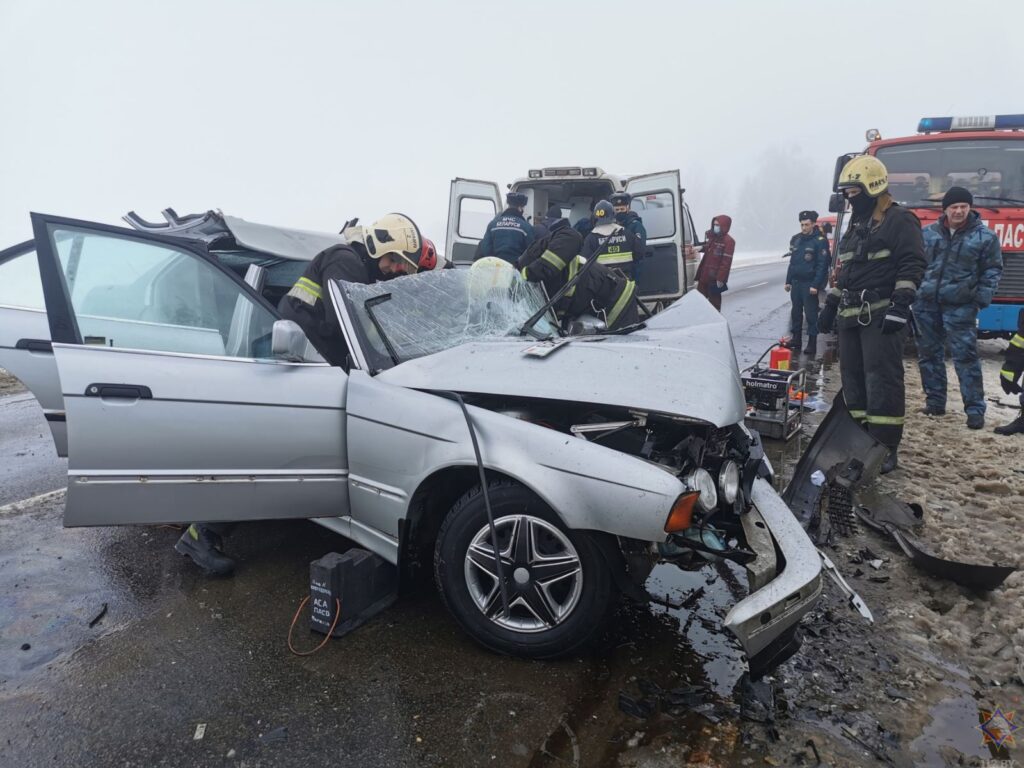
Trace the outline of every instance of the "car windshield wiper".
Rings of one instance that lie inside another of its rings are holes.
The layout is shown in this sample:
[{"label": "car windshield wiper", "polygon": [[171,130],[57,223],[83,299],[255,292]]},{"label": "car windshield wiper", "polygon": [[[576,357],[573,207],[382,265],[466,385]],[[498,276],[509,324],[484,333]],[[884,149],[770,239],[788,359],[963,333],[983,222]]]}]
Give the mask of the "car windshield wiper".
[{"label": "car windshield wiper", "polygon": [[533,315],[526,321],[520,329],[519,335],[524,335],[529,334],[539,338],[547,338],[547,336],[540,336],[533,328],[540,318],[552,308],[566,293],[571,288],[577,284],[588,271],[597,261],[597,257],[592,257],[575,276],[575,277],[568,281]]},{"label": "car windshield wiper", "polygon": [[394,365],[398,365],[400,361],[399,357],[392,343],[384,331],[382,326],[372,309],[377,305],[391,300],[392,296],[389,292],[372,298],[364,300],[364,308],[369,318],[373,324],[382,340],[389,355]]},{"label": "car windshield wiper", "polygon": [[641,321],[636,323],[613,330],[602,331],[600,335],[625,335],[647,327],[645,321]]}]

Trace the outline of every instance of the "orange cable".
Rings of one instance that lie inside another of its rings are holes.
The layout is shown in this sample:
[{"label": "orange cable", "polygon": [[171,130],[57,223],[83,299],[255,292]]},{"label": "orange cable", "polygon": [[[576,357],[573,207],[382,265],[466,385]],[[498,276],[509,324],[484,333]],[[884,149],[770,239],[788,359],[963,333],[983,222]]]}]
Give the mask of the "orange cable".
[{"label": "orange cable", "polygon": [[322,642],[315,648],[309,651],[300,652],[295,650],[292,641],[292,633],[303,608],[309,600],[308,594],[301,602],[292,620],[288,633],[287,641],[289,649],[295,656],[308,656],[313,654],[322,649],[330,639],[340,617],[340,598],[336,598],[336,613],[329,631]]}]

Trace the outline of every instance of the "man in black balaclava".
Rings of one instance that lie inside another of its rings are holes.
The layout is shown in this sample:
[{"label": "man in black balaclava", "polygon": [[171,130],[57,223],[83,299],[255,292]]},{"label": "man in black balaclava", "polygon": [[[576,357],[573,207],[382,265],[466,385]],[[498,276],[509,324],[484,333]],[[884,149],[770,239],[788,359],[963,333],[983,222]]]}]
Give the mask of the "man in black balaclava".
[{"label": "man in black balaclava", "polygon": [[817,325],[825,333],[837,328],[843,396],[850,413],[868,432],[891,450],[881,469],[883,474],[895,470],[905,415],[905,390],[902,354],[913,303],[926,266],[920,221],[911,211],[898,205],[888,192],[887,169],[878,159],[868,154],[852,158],[841,171],[838,185],[853,208],[851,221],[837,248],[840,266],[836,287],[831,288]]}]

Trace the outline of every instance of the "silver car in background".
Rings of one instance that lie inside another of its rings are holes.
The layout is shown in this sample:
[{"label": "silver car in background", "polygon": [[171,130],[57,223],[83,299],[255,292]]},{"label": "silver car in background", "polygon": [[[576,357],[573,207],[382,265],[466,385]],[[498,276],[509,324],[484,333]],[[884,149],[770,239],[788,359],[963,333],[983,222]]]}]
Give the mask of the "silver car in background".
[{"label": "silver car in background", "polygon": [[35,246],[68,431],[67,525],[146,524],[309,517],[399,566],[409,576],[432,574],[445,603],[459,624],[482,645],[500,652],[541,659],[573,653],[599,633],[622,595],[644,601],[646,579],[658,559],[693,568],[708,559],[730,559],[746,567],[751,594],[734,605],[724,621],[748,654],[752,673],[771,668],[798,648],[797,625],[821,594],[819,555],[776,491],[757,436],[742,426],[745,406],[728,326],[701,296],[692,293],[629,334],[562,337],[546,316],[524,337],[518,331],[545,303],[535,287],[518,281],[496,287],[468,270],[442,270],[367,286],[336,283],[329,286],[349,350],[348,366],[332,367],[313,355],[296,325],[279,319],[272,303],[196,239],[33,214]]}]

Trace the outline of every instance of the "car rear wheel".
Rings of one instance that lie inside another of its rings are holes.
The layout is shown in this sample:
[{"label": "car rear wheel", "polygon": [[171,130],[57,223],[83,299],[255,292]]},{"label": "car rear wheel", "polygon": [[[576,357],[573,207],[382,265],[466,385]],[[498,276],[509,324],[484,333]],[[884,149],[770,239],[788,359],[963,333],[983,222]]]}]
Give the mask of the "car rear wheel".
[{"label": "car rear wheel", "polygon": [[463,629],[485,647],[501,653],[532,658],[548,658],[572,654],[593,639],[604,626],[616,603],[610,570],[591,534],[567,529],[549,507],[527,489],[511,481],[495,481],[488,486],[498,541],[497,548],[510,606],[506,615],[498,579],[498,566],[492,542],[483,494],[479,485],[465,494],[452,508],[441,527],[435,549],[435,578],[444,602]]}]

